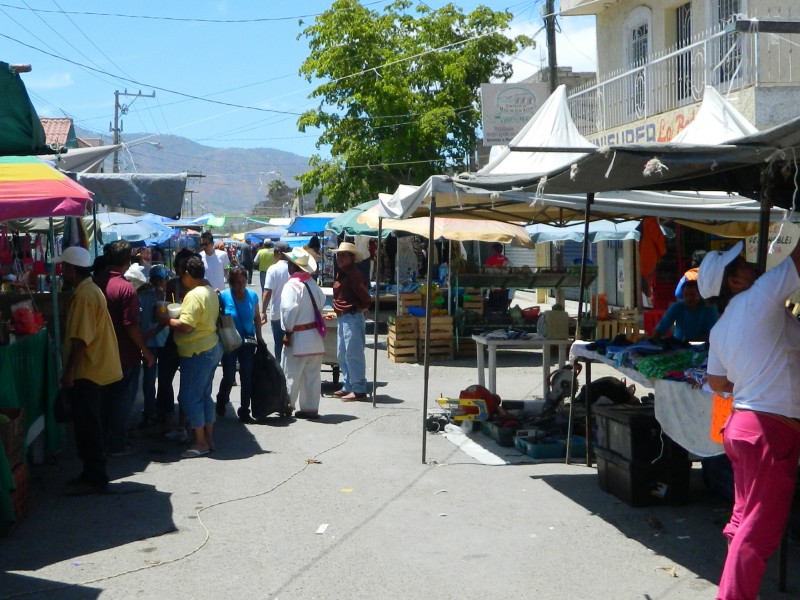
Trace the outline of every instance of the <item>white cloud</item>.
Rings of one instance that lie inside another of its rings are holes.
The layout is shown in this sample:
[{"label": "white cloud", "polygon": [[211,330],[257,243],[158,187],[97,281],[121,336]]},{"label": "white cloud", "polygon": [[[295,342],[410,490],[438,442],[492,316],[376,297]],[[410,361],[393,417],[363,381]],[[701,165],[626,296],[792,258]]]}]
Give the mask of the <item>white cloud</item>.
[{"label": "white cloud", "polygon": [[70,72],[66,72],[52,73],[39,75],[34,72],[25,76],[25,84],[28,89],[36,91],[46,91],[66,88],[71,86],[75,83]]},{"label": "white cloud", "polygon": [[[574,72],[596,71],[596,32],[593,17],[561,17],[558,21],[560,28],[556,35],[556,44],[557,64],[562,67],[571,67]],[[548,62],[546,37],[541,20],[535,20],[523,25],[513,25],[509,32],[509,36],[524,35],[534,36],[536,47],[523,52],[513,60],[514,74],[511,81],[519,81],[546,67]]]}]

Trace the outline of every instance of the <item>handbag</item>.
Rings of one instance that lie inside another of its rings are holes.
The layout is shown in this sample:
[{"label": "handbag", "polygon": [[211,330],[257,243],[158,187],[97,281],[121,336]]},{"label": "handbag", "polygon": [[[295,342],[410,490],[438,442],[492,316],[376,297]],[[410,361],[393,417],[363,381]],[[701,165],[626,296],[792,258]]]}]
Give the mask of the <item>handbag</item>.
[{"label": "handbag", "polygon": [[227,354],[239,348],[242,344],[242,338],[235,326],[232,315],[220,314],[217,323],[217,333],[223,348],[223,352]]},{"label": "handbag", "polygon": [[325,337],[327,331],[327,327],[323,318],[317,306],[316,302],[307,282],[303,282],[309,294],[309,297],[312,303],[316,328],[321,337]]},{"label": "handbag", "polygon": [[72,402],[68,390],[65,388],[59,388],[54,401],[53,412],[55,420],[59,423],[70,423],[73,419]]}]

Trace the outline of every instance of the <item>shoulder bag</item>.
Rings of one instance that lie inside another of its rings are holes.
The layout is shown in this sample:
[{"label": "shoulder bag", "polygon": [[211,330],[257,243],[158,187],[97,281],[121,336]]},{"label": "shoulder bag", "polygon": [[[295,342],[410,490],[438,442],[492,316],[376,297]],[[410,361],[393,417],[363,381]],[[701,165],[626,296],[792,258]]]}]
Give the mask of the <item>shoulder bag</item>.
[{"label": "shoulder bag", "polygon": [[325,337],[327,331],[327,327],[317,305],[313,294],[308,286],[307,282],[303,282],[308,292],[313,308],[316,328],[321,337]]},{"label": "shoulder bag", "polygon": [[235,326],[234,320],[232,316],[224,313],[223,303],[220,301],[220,312],[217,323],[217,331],[224,353],[229,353],[239,348],[242,344],[242,338]]}]

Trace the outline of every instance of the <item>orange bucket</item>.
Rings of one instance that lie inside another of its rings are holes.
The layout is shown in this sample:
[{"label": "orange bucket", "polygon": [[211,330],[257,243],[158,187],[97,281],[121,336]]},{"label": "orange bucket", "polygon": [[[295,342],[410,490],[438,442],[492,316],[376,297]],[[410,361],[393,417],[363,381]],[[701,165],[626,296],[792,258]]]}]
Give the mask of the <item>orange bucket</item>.
[{"label": "orange bucket", "polygon": [[724,397],[718,393],[714,393],[712,401],[711,423],[709,436],[712,441],[719,443],[723,443],[723,436],[721,431],[728,419],[733,409],[733,404],[734,400],[733,396]]}]

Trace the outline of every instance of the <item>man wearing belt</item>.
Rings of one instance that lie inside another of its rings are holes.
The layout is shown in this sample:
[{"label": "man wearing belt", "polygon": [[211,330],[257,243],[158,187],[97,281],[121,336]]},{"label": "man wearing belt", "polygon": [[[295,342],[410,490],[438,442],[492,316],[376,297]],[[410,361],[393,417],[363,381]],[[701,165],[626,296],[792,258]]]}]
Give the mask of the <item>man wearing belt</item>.
[{"label": "man wearing belt", "polygon": [[321,389],[321,378],[320,373],[324,349],[322,325],[317,323],[316,315],[325,302],[325,295],[310,275],[316,271],[317,263],[303,248],[294,248],[291,252],[284,254],[290,275],[281,292],[280,313],[281,327],[285,331],[283,340],[282,367],[286,378],[290,408],[292,412],[299,404],[299,409],[295,414],[295,418],[315,419],[319,417],[318,411]]},{"label": "man wearing belt", "polygon": [[364,276],[354,264],[364,258],[353,243],[344,242],[335,250],[338,270],[333,287],[333,306],[338,318],[337,341],[337,358],[343,377],[343,388],[333,393],[345,402],[366,398],[365,355],[365,313],[369,308],[371,300]]}]

